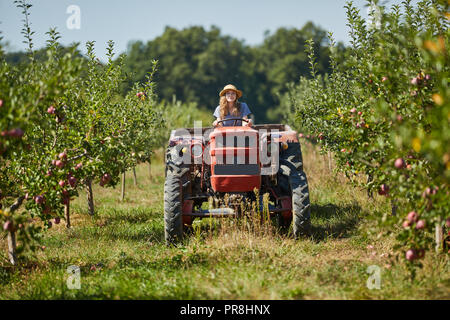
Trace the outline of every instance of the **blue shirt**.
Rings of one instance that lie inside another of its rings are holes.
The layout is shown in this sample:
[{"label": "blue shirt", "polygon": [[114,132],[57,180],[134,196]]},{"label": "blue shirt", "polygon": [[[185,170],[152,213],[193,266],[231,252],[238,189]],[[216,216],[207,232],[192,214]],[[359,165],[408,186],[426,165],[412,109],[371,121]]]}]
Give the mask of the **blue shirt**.
[{"label": "blue shirt", "polygon": [[[225,116],[225,119],[234,118],[242,118],[251,114],[251,112],[247,104],[243,102],[241,102],[241,112],[239,116],[234,116],[229,114]],[[228,120],[228,121],[221,122],[223,126],[233,126],[235,120]],[[220,106],[221,105],[217,106],[215,110],[214,115],[216,118],[220,118]],[[242,125],[242,121],[240,120],[236,122],[236,126],[240,126]]]}]

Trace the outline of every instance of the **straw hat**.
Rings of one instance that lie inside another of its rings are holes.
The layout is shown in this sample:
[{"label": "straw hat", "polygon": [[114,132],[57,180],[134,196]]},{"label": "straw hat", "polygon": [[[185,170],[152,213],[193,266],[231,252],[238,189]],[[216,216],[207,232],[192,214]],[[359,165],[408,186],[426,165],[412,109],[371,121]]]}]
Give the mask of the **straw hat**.
[{"label": "straw hat", "polygon": [[226,91],[231,90],[236,92],[237,98],[240,98],[242,95],[242,91],[238,90],[234,85],[230,84],[229,84],[225,86],[222,91],[221,90],[219,96],[223,96],[226,92]]}]

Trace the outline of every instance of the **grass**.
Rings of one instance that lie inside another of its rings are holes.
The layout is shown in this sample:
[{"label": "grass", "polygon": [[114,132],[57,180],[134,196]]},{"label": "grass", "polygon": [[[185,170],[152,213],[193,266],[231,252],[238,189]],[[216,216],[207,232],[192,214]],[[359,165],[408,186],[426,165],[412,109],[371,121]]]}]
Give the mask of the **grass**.
[{"label": "grass", "polygon": [[[404,263],[395,263],[393,252],[394,239],[384,236],[380,237],[374,231],[370,217],[390,210],[389,204],[382,198],[368,199],[366,193],[351,186],[343,176],[329,172],[327,160],[311,145],[304,145],[305,170],[309,180],[312,211],[313,238],[296,241],[288,234],[278,233],[273,225],[227,219],[209,221],[203,220],[179,247],[167,247],[164,242],[163,217],[163,196],[164,170],[162,150],[153,158],[151,178],[147,164],[137,167],[138,185],[134,186],[131,172],[127,173],[126,198],[120,203],[120,187],[107,190],[94,185],[95,217],[88,216],[86,196],[83,192],[72,204],[72,228],[68,231],[61,222],[44,234],[42,245],[46,248],[25,257],[19,266],[11,267],[6,260],[6,241],[0,239],[0,299],[450,299],[450,277],[448,255],[427,254],[415,279],[411,281]],[[81,271],[81,290],[69,290],[66,284],[68,277],[67,268],[72,265],[78,266]],[[380,266],[381,273],[381,288],[369,290],[366,285],[369,275],[366,269],[372,265]]]}]

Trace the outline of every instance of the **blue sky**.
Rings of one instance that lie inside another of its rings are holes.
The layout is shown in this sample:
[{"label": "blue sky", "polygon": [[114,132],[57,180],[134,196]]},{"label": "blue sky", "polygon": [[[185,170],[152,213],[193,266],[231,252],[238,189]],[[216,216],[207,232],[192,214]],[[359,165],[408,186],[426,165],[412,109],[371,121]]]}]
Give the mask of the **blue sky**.
[{"label": "blue sky", "polygon": [[[35,31],[34,40],[36,49],[44,46],[47,39],[45,32],[56,26],[62,37],[60,41],[64,44],[80,42],[83,48],[86,41],[96,40],[96,53],[104,61],[106,42],[111,39],[115,41],[117,54],[125,51],[130,40],[141,40],[145,42],[153,39],[163,33],[165,25],[180,29],[194,25],[203,25],[208,31],[211,25],[219,26],[222,34],[234,36],[250,45],[254,45],[262,43],[266,29],[273,33],[279,27],[292,27],[301,28],[307,21],[311,21],[325,29],[333,32],[337,41],[349,42],[344,5],[346,0],[229,0],[225,1],[207,0],[108,0],[31,0],[31,27]],[[4,38],[8,43],[7,51],[24,50],[23,38],[21,34],[22,20],[21,10],[14,5],[13,0],[0,0],[0,29]],[[80,29],[68,29],[67,21],[71,15],[66,11],[71,4],[80,8]],[[354,0],[355,5],[360,8],[363,16],[367,17],[366,0]],[[386,4],[400,3],[400,0],[384,0]]]}]

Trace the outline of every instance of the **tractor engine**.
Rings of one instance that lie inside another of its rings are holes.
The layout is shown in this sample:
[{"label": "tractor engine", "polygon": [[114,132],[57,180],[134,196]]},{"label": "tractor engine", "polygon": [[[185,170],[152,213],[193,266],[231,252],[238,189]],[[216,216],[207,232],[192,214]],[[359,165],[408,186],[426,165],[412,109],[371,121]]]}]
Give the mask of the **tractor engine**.
[{"label": "tractor engine", "polygon": [[259,146],[258,131],[248,127],[231,127],[226,128],[221,128],[216,130],[210,134],[210,144],[211,174],[211,186],[214,192],[246,192],[253,191],[254,188],[260,189],[261,185],[261,171],[259,157]]}]

